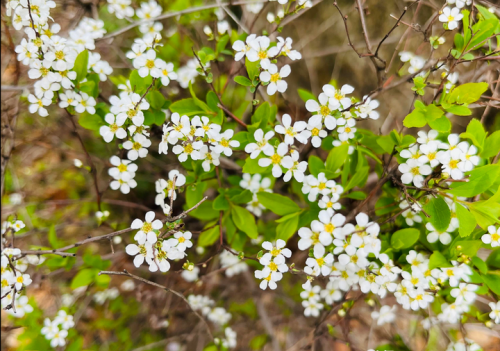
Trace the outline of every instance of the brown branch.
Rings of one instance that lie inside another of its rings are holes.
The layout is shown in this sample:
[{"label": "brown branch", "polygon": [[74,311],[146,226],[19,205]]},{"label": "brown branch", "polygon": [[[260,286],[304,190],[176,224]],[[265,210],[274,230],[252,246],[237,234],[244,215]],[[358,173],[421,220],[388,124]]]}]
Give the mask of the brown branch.
[{"label": "brown branch", "polygon": [[198,312],[193,309],[186,298],[180,293],[164,286],[143,278],[132,274],[128,272],[125,268],[123,272],[113,271],[103,271],[99,272],[99,275],[121,275],[126,276],[144,283],[161,289],[165,291],[173,294],[177,296],[183,300],[188,306],[191,310],[200,320],[204,324],[206,328],[207,333],[213,341],[214,338],[208,325],[205,319]]}]

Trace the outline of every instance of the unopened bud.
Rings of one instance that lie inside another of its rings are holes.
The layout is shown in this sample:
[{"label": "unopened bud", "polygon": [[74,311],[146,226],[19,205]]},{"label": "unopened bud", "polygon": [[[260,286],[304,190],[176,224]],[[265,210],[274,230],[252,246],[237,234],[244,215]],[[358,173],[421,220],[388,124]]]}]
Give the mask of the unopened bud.
[{"label": "unopened bud", "polygon": [[492,328],[493,326],[493,324],[491,320],[488,320],[488,321],[484,323],[487,328]]},{"label": "unopened bud", "polygon": [[370,299],[366,300],[366,302],[369,306],[373,307],[375,305],[375,301],[373,299]]},{"label": "unopened bud", "polygon": [[346,315],[346,311],[344,309],[340,309],[338,312],[338,314],[340,317],[344,317]]}]

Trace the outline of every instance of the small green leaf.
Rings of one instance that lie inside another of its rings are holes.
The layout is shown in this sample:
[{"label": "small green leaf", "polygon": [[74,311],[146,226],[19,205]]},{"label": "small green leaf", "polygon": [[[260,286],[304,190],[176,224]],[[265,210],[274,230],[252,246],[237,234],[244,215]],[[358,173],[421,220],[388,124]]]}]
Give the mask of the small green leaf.
[{"label": "small green leaf", "polygon": [[231,208],[231,213],[233,221],[237,228],[247,234],[250,238],[254,239],[258,237],[258,232],[254,217],[249,211],[242,207],[233,205]]},{"label": "small green leaf", "polygon": [[315,100],[316,102],[316,97],[310,92],[304,89],[298,89],[298,93],[301,99],[305,102],[306,102],[309,100]]},{"label": "small green leaf", "polygon": [[456,211],[457,217],[459,221],[459,233],[461,237],[468,237],[473,231],[476,227],[477,223],[474,215],[469,212],[465,207],[458,203],[456,203]]},{"label": "small green leaf", "polygon": [[412,247],[418,240],[420,235],[420,230],[413,228],[405,228],[407,229],[402,229],[395,232],[391,237],[391,244],[392,248],[398,250]]},{"label": "small green leaf", "polygon": [[470,139],[474,145],[478,147],[482,151],[486,137],[486,133],[482,124],[478,119],[472,119],[469,123],[467,127],[466,132],[460,134],[460,137]]},{"label": "small green leaf", "polygon": [[163,106],[166,100],[165,100],[164,96],[160,92],[155,90],[156,91],[151,91],[147,94],[146,98],[147,100],[150,104],[153,109],[157,109],[158,110],[162,109]]},{"label": "small green leaf", "polygon": [[297,230],[299,219],[299,215],[295,215],[280,223],[278,225],[276,228],[276,239],[281,239],[286,241],[294,235]]},{"label": "small green leaf", "polygon": [[301,211],[301,208],[294,201],[287,197],[274,193],[263,192],[259,192],[257,195],[259,202],[265,207],[278,215],[283,216]]},{"label": "small green leaf", "polygon": [[348,155],[349,145],[345,144],[346,145],[341,145],[332,149],[329,154],[326,161],[326,166],[325,164],[326,169],[332,172],[334,172],[338,169],[344,164],[346,159]]},{"label": "small green leaf", "polygon": [[209,246],[215,243],[215,242],[219,237],[220,234],[219,225],[216,225],[216,226],[201,233],[198,240],[198,245],[204,247]]},{"label": "small green leaf", "polygon": [[87,75],[88,71],[88,63],[89,55],[88,50],[83,50],[85,51],[80,52],[76,58],[75,61],[74,66],[72,70],[76,72],[77,76],[75,80],[76,83],[78,83],[84,79]]},{"label": "small green leaf", "polygon": [[96,278],[97,274],[99,270],[97,269],[91,268],[87,268],[81,270],[76,274],[72,280],[71,285],[71,289],[75,289],[84,286],[86,286],[93,282]]},{"label": "small green leaf", "polygon": [[488,83],[483,82],[481,83],[467,83],[459,86],[455,88],[448,94],[446,99],[448,103],[466,104],[470,104],[479,100],[482,94],[488,90]]},{"label": "small green leaf", "polygon": [[252,86],[252,82],[247,78],[243,76],[236,76],[234,79],[235,82],[243,86]]},{"label": "small green leaf", "polygon": [[318,157],[313,155],[309,157],[308,162],[308,166],[310,173],[316,177],[325,167],[325,163]]},{"label": "small green leaf", "polygon": [[170,106],[170,110],[174,113],[176,112],[180,114],[182,117],[182,115],[193,116],[199,114],[204,114],[205,112],[204,110],[197,105],[196,101],[192,98],[186,98],[188,99],[184,99],[173,102]]},{"label": "small green leaf", "polygon": [[444,199],[440,196],[431,199],[428,203],[423,206],[424,210],[428,213],[430,217],[428,219],[429,221],[438,232],[444,232],[448,227],[450,223],[451,219],[451,213],[449,208],[447,204]]},{"label": "small green leaf", "polygon": [[441,252],[437,251],[434,251],[429,260],[429,269],[431,270],[435,268],[439,268],[452,267],[452,265]]},{"label": "small green leaf", "polygon": [[484,143],[484,148],[480,155],[481,157],[485,158],[489,158],[497,155],[500,151],[500,130],[498,130],[493,133],[487,137]]}]

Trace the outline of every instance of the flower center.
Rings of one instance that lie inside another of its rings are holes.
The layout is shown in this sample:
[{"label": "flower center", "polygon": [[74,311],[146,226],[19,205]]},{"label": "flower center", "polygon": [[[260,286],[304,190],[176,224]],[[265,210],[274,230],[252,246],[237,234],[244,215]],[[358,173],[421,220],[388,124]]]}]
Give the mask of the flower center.
[{"label": "flower center", "polygon": [[320,258],[316,259],[316,261],[320,267],[324,265],[325,261],[324,263],[324,258]]},{"label": "flower center", "polygon": [[148,232],[152,231],[152,227],[151,223],[147,222],[145,222],[141,228],[142,231],[146,233],[150,233]]},{"label": "flower center", "polygon": [[271,156],[271,160],[273,164],[279,164],[281,160],[281,156],[277,154],[273,154],[275,155]]},{"label": "flower center", "polygon": [[448,22],[454,21],[454,16],[450,16],[452,15],[448,16]]},{"label": "flower center", "polygon": [[155,67],[155,65],[154,60],[147,60],[145,64],[145,66],[149,69],[151,69]]},{"label": "flower center", "polygon": [[321,106],[320,109],[320,114],[324,116],[325,116],[329,115],[331,111],[328,107],[329,106]]},{"label": "flower center", "polygon": [[127,166],[125,164],[121,163],[117,168],[118,168],[119,172],[126,172],[127,170]]},{"label": "flower center", "polygon": [[409,171],[415,176],[416,176],[420,174],[419,167],[414,167]]},{"label": "flower center", "polygon": [[178,238],[179,243],[181,243],[185,242],[186,239],[185,238],[181,236],[181,237]]},{"label": "flower center", "polygon": [[193,148],[191,144],[187,144],[189,145],[186,145],[184,149],[185,153],[189,154],[193,152],[194,149]]},{"label": "flower center", "polygon": [[227,140],[223,138],[220,143],[222,146],[226,148],[229,147],[229,143],[228,140]]},{"label": "flower center", "polygon": [[262,50],[258,52],[258,56],[260,60],[265,59],[268,57],[267,52],[268,51],[264,51]]},{"label": "flower center", "polygon": [[114,133],[119,129],[119,126],[116,124],[111,124],[109,127],[111,132]]},{"label": "flower center", "polygon": [[276,264],[277,263],[272,262],[269,264],[269,269],[270,267],[271,271],[277,271],[278,267]]},{"label": "flower center", "polygon": [[274,73],[273,75],[272,73],[270,80],[271,82],[276,83],[280,78],[280,77],[279,73]]},{"label": "flower center", "polygon": [[500,235],[496,233],[492,234],[491,237],[492,241],[498,241],[500,239]]},{"label": "flower center", "polygon": [[133,148],[132,146],[133,150],[139,151],[137,150],[139,150],[143,147],[142,146],[139,142],[134,142],[133,144]]},{"label": "flower center", "polygon": [[329,233],[332,233],[334,231],[335,227],[333,224],[329,223],[324,226],[324,230]]},{"label": "flower center", "polygon": [[270,251],[270,252],[272,256],[276,257],[277,256],[281,253],[281,250],[275,247]]},{"label": "flower center", "polygon": [[458,160],[452,160],[449,162],[449,166],[452,170],[453,169],[457,168],[458,162]]},{"label": "flower center", "polygon": [[311,132],[311,135],[314,136],[318,136],[319,134],[319,129],[317,128],[313,128]]}]

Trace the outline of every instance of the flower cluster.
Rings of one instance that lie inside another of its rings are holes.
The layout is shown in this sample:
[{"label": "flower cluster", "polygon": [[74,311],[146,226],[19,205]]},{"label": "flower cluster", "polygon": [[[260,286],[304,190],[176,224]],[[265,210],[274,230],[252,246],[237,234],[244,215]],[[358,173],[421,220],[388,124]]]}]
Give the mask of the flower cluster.
[{"label": "flower cluster", "polygon": [[226,250],[225,250],[220,253],[219,257],[221,266],[220,267],[225,268],[225,275],[228,277],[232,277],[248,270],[248,265],[242,260],[237,256]]},{"label": "flower cluster", "polygon": [[237,344],[237,333],[227,325],[231,318],[231,314],[226,311],[223,307],[214,307],[215,302],[206,296],[200,295],[189,295],[187,299],[190,306],[193,310],[198,311],[210,321],[224,330],[224,336],[215,339],[216,344],[220,344],[223,348],[235,348]]},{"label": "flower cluster", "polygon": [[262,256],[258,261],[264,266],[262,270],[255,270],[255,277],[262,280],[259,287],[264,290],[268,287],[273,290],[277,288],[276,282],[280,281],[284,273],[288,271],[288,267],[286,264],[286,258],[291,258],[291,250],[285,247],[286,243],[284,240],[278,239],[274,245],[268,241],[262,242],[262,247],[269,252],[262,255]]},{"label": "flower cluster", "polygon": [[419,137],[416,144],[400,152],[400,156],[407,161],[399,165],[399,171],[402,173],[401,180],[404,184],[409,184],[413,183],[416,187],[420,188],[426,185],[425,176],[429,176],[435,167],[440,166],[441,171],[445,176],[455,180],[460,180],[464,178],[464,173],[472,170],[479,163],[478,150],[475,145],[471,145],[466,141],[460,141],[458,134],[450,134],[447,138],[447,143],[437,139],[438,131],[432,130],[427,133],[423,131],[418,132]]},{"label": "flower cluster", "polygon": [[154,211],[146,212],[145,221],[136,218],[131,225],[131,229],[139,229],[134,238],[138,244],[128,244],[126,250],[127,254],[134,256],[134,266],[139,267],[146,261],[151,272],[155,272],[159,270],[166,273],[170,268],[170,264],[167,260],[175,260],[184,258],[186,254],[185,251],[193,245],[191,241],[192,233],[188,231],[184,232],[175,232],[170,238],[163,238],[159,235],[160,231],[163,227],[163,222],[155,218]]},{"label": "flower cluster", "polygon": [[195,116],[191,119],[185,115],[181,116],[177,113],[173,113],[171,117],[172,124],[168,123],[163,126],[163,134],[162,141],[159,146],[159,153],[168,154],[168,144],[173,145],[172,151],[177,155],[180,162],[185,162],[189,157],[193,160],[203,160],[202,167],[206,172],[210,171],[212,165],[217,166],[220,164],[219,158],[223,155],[227,156],[231,156],[233,152],[233,148],[237,147],[241,144],[235,140],[231,140],[235,132],[231,128],[221,132],[221,126],[210,122],[209,118],[205,116]]},{"label": "flower cluster", "polygon": [[41,331],[41,334],[44,335],[47,340],[50,340],[50,345],[54,348],[66,345],[66,338],[68,335],[68,331],[75,326],[75,323],[72,315],[68,315],[65,310],[60,310],[52,322],[48,317],[44,321],[44,326]]},{"label": "flower cluster", "polygon": [[266,177],[262,178],[262,174],[256,174],[252,175],[244,173],[240,182],[239,185],[244,189],[251,191],[253,195],[252,200],[247,204],[246,208],[256,216],[259,217],[262,215],[262,211],[266,208],[259,202],[257,195],[258,192],[267,192],[272,193],[271,183],[271,179]]},{"label": "flower cluster", "polygon": [[[79,22],[78,26],[69,32],[67,39],[57,35],[61,28],[58,24],[49,25],[50,10],[56,6],[55,2],[42,0],[29,2],[12,0],[7,3],[7,14],[13,17],[12,24],[17,31],[23,29],[28,38],[24,38],[15,50],[18,54],[17,59],[25,65],[29,66],[28,75],[30,79],[38,80],[34,83],[34,94],[28,95],[28,100],[31,104],[28,110],[32,113],[38,113],[42,117],[48,116],[47,107],[58,99],[60,107],[81,113],[95,114],[96,100],[85,91],[76,89],[74,82],[78,74],[73,70],[78,54],[85,50],[95,50],[95,40],[101,38],[105,33],[103,21],[97,19],[85,18]],[[99,80],[105,81],[113,70],[107,62],[102,60],[99,54],[89,52],[88,71],[97,74]]]},{"label": "flower cluster", "polygon": [[167,198],[171,198],[173,202],[177,198],[177,194],[175,189],[185,185],[186,179],[184,175],[179,173],[177,170],[173,170],[168,173],[168,180],[160,179],[155,182],[155,186],[157,194],[155,198],[155,204],[161,207],[166,215],[169,213],[171,209],[169,204],[166,201]]}]

